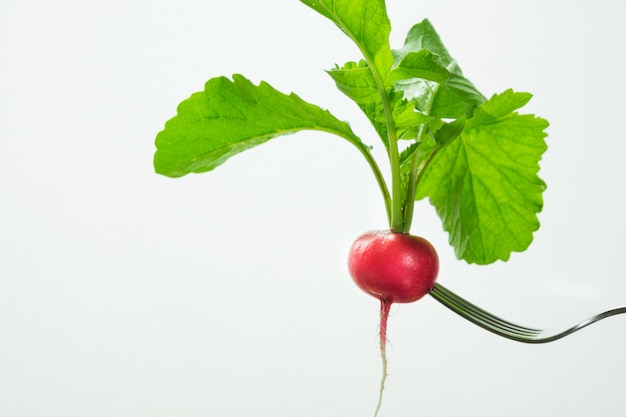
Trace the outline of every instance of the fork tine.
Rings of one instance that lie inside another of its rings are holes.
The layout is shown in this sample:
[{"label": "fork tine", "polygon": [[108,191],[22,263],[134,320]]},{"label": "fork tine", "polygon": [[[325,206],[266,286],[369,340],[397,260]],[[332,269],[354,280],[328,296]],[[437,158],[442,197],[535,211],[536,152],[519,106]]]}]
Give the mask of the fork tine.
[{"label": "fork tine", "polygon": [[[436,284],[430,294],[439,301],[463,317],[488,330],[496,333],[507,332],[507,334],[529,336],[541,333],[541,330],[520,326],[504,320],[490,313],[462,298],[439,284]],[[451,303],[457,308],[452,308]]]},{"label": "fork tine", "polygon": [[549,333],[544,330],[536,329],[520,326],[506,321],[478,307],[439,284],[436,284],[429,293],[438,301],[454,312],[484,329],[501,336],[513,340],[526,343],[548,343],[562,338],[605,318],[616,315],[626,313],[626,306],[612,309],[591,317],[563,331]]},{"label": "fork tine", "polygon": [[468,303],[464,300],[457,297],[453,293],[449,292],[442,286],[437,286],[431,291],[431,295],[440,302],[453,311],[466,319],[487,330],[501,334],[507,338],[510,331],[508,328],[502,326],[495,320],[477,311]]}]

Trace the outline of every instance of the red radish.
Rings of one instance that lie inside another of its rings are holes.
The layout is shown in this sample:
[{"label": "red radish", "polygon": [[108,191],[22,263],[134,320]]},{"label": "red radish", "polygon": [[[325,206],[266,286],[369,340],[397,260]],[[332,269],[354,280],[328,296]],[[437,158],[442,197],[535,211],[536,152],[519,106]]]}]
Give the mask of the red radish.
[{"label": "red radish", "polygon": [[437,277],[439,266],[437,253],[431,244],[423,238],[406,234],[389,231],[373,231],[361,235],[352,246],[349,257],[349,271],[357,285],[370,295],[390,303],[410,303],[421,298],[431,290]]},{"label": "red radish", "polygon": [[387,322],[392,303],[409,303],[420,299],[431,290],[436,280],[439,269],[439,262],[437,254],[432,245],[425,239],[412,235],[385,230],[368,232],[357,238],[350,249],[348,266],[350,274],[357,285],[367,293],[379,299],[381,303],[380,316],[380,348],[383,366],[383,374],[380,387],[379,400],[375,415],[377,415],[380,408],[384,386],[387,374],[386,344]]}]

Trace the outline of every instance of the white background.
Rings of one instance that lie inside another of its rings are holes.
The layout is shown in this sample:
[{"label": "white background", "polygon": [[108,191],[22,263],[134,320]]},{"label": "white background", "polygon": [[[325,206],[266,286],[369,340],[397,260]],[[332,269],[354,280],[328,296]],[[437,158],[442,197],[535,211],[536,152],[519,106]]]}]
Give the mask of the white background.
[{"label": "white background", "polygon": [[[83,1],[3,0],[0,4],[0,417],[367,416],[373,414],[381,370],[376,342],[378,302],[357,290],[344,267],[349,244],[360,232],[386,226],[382,201],[367,164],[347,142],[318,132],[282,137],[230,160],[214,172],[173,180],[153,173],[154,137],[181,102],[213,76],[241,73],[258,83],[262,78],[284,92],[293,91],[350,122],[356,132],[381,153],[370,126],[358,109],[337,91],[324,69],[358,58],[357,50],[331,23],[297,1]],[[388,1],[393,47],[400,47],[408,28],[427,16],[468,76],[487,97],[510,87],[535,94],[526,110],[550,120],[549,149],[542,162],[541,177],[548,183],[540,229],[531,248],[506,262],[478,268],[456,260],[430,204],[419,202],[413,231],[428,238],[439,250],[442,266],[438,281],[487,309],[522,324],[541,327],[566,326],[604,309],[626,303],[626,277],[623,272],[626,225],[623,118],[626,111],[623,55],[624,13],[618,2],[496,1]],[[470,324],[427,297],[418,303],[395,307],[390,322],[390,378],[381,416],[624,416],[626,318],[614,317],[553,344],[531,346],[504,340]]]}]

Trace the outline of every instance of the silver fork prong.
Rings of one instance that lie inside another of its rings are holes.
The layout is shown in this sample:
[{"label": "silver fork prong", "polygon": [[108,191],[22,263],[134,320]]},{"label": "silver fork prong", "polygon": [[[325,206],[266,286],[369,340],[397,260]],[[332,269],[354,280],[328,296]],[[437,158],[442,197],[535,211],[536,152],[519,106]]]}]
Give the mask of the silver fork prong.
[{"label": "silver fork prong", "polygon": [[[537,334],[541,332],[541,330],[522,326],[506,321],[467,301],[466,302],[466,306],[472,306],[472,311],[476,312],[484,317],[488,317],[500,327],[506,329],[510,331],[514,334],[527,335],[532,335]],[[462,299],[461,297],[455,294],[456,298]]]},{"label": "silver fork prong", "polygon": [[[533,335],[541,332],[541,330],[520,326],[504,320],[490,313],[466,300],[439,284],[437,284],[430,293],[438,300],[461,316],[490,331],[497,330],[497,333],[506,332],[514,335]],[[454,309],[451,304],[455,307]]]},{"label": "silver fork prong", "polygon": [[439,284],[435,284],[430,293],[435,299],[459,315],[488,331],[509,339],[526,343],[545,343],[554,341],[562,338],[605,318],[616,315],[626,313],[626,306],[612,309],[591,317],[563,331],[548,331],[520,326],[502,319],[471,303]]}]

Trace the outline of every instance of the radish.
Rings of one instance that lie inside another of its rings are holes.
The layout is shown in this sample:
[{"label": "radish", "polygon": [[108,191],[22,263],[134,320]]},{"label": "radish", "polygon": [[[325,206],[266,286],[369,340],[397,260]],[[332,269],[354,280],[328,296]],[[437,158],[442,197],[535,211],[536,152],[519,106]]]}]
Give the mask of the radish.
[{"label": "radish", "polygon": [[354,281],[362,290],[386,303],[409,303],[418,300],[428,293],[434,284],[438,275],[439,265],[437,253],[431,244],[426,240],[417,236],[385,230],[368,232],[357,238],[351,248],[349,256],[349,271]]},{"label": "radish", "polygon": [[383,370],[376,415],[380,408],[387,373],[386,342],[388,316],[392,303],[408,303],[418,300],[433,289],[439,268],[437,253],[427,240],[410,234],[416,200],[428,199],[439,215],[458,258],[477,265],[509,260],[511,252],[526,250],[539,226],[537,214],[542,208],[542,193],[546,185],[537,175],[542,154],[546,149],[545,139],[546,120],[517,111],[531,99],[531,94],[507,90],[488,99],[463,74],[456,60],[452,58],[431,23],[426,18],[410,29],[401,48],[392,50],[389,42],[391,27],[384,0],[299,0],[332,22],[356,44],[363,58],[338,65],[327,71],[339,90],[358,105],[372,124],[390,168],[389,176],[384,175],[370,145],[354,132],[350,125],[323,108],[304,100],[294,93],[285,94],[264,81],[255,84],[241,74],[213,77],[206,82],[204,90],[194,93],[178,106],[177,114],[157,136],[154,166],[158,173],[174,178],[213,170],[234,156],[279,136],[309,130],[333,134],[353,145],[367,163],[378,186],[385,208],[389,230],[368,232],[359,237],[350,250],[349,271],[357,286],[380,301],[380,348]]},{"label": "radish", "polygon": [[350,249],[348,264],[349,271],[355,283],[364,291],[380,300],[380,325],[379,329],[380,347],[383,369],[376,415],[380,407],[387,374],[386,341],[387,323],[389,314],[392,303],[409,303],[419,300],[431,290],[436,280],[439,269],[439,263],[438,256],[433,246],[426,240],[420,237],[388,230],[368,232],[358,237]]}]

